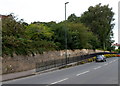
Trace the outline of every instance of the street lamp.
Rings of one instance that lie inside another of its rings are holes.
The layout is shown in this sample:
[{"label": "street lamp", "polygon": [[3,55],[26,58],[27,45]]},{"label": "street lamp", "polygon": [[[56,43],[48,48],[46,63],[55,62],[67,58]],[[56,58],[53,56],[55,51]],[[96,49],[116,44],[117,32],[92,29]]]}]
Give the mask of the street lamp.
[{"label": "street lamp", "polygon": [[[65,27],[65,52],[66,63],[67,65],[67,30]],[[70,2],[66,2],[65,5],[65,26],[66,28],[66,5]]]},{"label": "street lamp", "polygon": [[66,19],[66,5],[70,2],[66,2],[65,5],[65,21]]}]

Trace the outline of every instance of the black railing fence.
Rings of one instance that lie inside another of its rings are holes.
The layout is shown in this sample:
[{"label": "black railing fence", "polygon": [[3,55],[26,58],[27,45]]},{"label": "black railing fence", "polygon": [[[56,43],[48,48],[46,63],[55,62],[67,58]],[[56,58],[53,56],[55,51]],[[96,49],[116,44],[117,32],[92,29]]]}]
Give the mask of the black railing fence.
[{"label": "black railing fence", "polygon": [[[36,63],[36,72],[40,72],[41,71],[47,70],[52,68],[55,68],[56,67],[64,66],[64,65],[70,64],[70,63],[73,63],[73,62],[78,62],[86,59],[91,58],[97,55],[104,55],[104,54],[114,54],[109,52],[100,52],[100,53],[86,54],[86,55],[76,56],[76,57],[67,57],[67,58],[62,58],[62,59],[54,59],[54,60],[49,60],[49,61],[42,61],[42,62],[38,62],[38,63]],[[67,61],[66,61],[67,60]],[[67,63],[66,63],[67,62]]]}]

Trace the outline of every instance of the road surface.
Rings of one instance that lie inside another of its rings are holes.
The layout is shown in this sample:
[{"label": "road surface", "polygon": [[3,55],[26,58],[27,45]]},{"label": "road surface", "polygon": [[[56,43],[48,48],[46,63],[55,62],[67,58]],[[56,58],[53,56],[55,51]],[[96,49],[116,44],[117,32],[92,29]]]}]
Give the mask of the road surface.
[{"label": "road surface", "polygon": [[111,57],[113,58],[109,58],[108,57],[107,62],[94,62],[88,63],[81,65],[68,68],[54,71],[46,73],[34,75],[34,76],[27,77],[13,80],[9,81],[3,82],[3,84],[43,84],[47,85],[48,83],[48,85],[63,84],[118,84],[118,57]]}]

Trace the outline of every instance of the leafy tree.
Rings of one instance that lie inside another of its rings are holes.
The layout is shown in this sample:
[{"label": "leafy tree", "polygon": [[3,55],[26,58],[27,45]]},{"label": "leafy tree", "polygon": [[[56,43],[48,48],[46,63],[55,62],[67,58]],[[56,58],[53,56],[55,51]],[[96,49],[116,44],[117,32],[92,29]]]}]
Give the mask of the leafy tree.
[{"label": "leafy tree", "polygon": [[50,30],[52,29],[42,24],[31,24],[27,27],[26,32],[26,33],[30,40],[51,40],[52,35],[55,34]]},{"label": "leafy tree", "polygon": [[72,14],[68,17],[67,21],[69,22],[73,22],[76,23],[80,22],[80,17],[78,17],[74,14]]},{"label": "leafy tree", "polygon": [[51,29],[46,26],[42,24],[41,25],[35,24],[31,24],[29,25],[21,20],[16,19],[16,18],[13,14],[9,14],[11,15],[8,15],[3,18],[2,19],[3,23],[2,27],[3,25],[2,32],[2,55],[3,57],[8,56],[14,57],[13,56],[15,55],[13,54],[20,55],[28,55],[32,54],[34,57],[35,53],[43,53],[45,51],[54,50],[56,47],[55,43],[51,41],[52,37],[53,33],[54,34],[51,30]]},{"label": "leafy tree", "polygon": [[111,45],[111,42],[110,42],[112,35],[113,37],[113,32],[112,30],[114,26],[114,22],[113,24],[114,19],[114,17],[113,19],[114,14],[111,7],[110,9],[109,6],[109,5],[100,6],[102,5],[100,4],[96,5],[95,7],[91,6],[88,8],[88,11],[85,11],[82,15],[80,19],[80,21],[90,28],[91,31],[97,36],[99,40],[101,45],[100,45],[102,49],[105,49],[111,46],[106,46],[107,44],[105,43],[109,42],[109,45]]},{"label": "leafy tree", "polygon": [[[93,32],[90,32],[89,37],[88,43],[88,47],[85,48],[90,49],[91,49],[95,50],[99,48],[100,44],[100,42],[97,37],[97,36],[94,35]],[[90,46],[90,47],[89,48],[89,46]]]},{"label": "leafy tree", "polygon": [[120,47],[119,45],[118,49],[114,50],[115,52],[120,53]]},{"label": "leafy tree", "polygon": [[71,14],[66,21],[64,21],[59,23],[53,22],[55,21],[47,22],[34,22],[30,24],[28,24],[21,19],[22,20],[18,20],[14,14],[6,15],[6,16],[2,18],[2,43],[2,51],[3,56],[9,55],[10,56],[14,56],[14,54],[21,55],[28,55],[32,54],[33,56],[38,53],[42,53],[45,51],[55,50],[60,50],[65,49],[65,32],[67,35],[67,48],[70,49],[74,50],[75,49],[80,49],[84,48],[91,49],[101,48],[105,50],[112,50],[114,49],[111,45],[114,41],[110,39],[113,37],[113,32],[112,30],[114,26],[113,20],[114,22],[114,17],[113,19],[114,14],[111,7],[110,9],[109,6],[110,5],[105,5],[101,6],[101,4],[99,4],[95,6],[90,6],[87,11],[84,12],[81,17],[77,17],[75,14]]},{"label": "leafy tree", "polygon": [[23,37],[24,35],[23,36],[24,32],[24,28],[22,24],[22,20],[17,21],[16,17],[12,14],[8,15],[7,16],[2,18],[2,25],[3,31],[2,29],[3,36],[7,35],[8,36]]},{"label": "leafy tree", "polygon": [[32,41],[31,45],[32,43],[32,49],[33,49],[35,53],[42,53],[44,51],[54,50],[56,47],[55,43],[52,41],[52,37],[54,34],[55,33],[51,30],[52,29],[48,27],[43,24],[40,24],[36,23],[34,24],[30,24],[26,29],[26,38]]},{"label": "leafy tree", "polygon": [[[92,49],[98,47],[98,40],[96,36],[94,36],[92,32],[90,32],[88,28],[82,24],[81,23],[69,22],[66,23],[66,27],[65,26],[65,22],[60,22],[62,23],[55,24],[51,27],[53,32],[54,32],[53,38],[54,42],[58,47],[58,49],[65,49],[65,31],[66,31],[67,35],[67,49],[73,49],[71,50],[77,49],[88,48]],[[95,43],[96,45],[96,46],[94,45]],[[67,30],[65,30],[66,28]]]},{"label": "leafy tree", "polygon": [[[51,26],[52,30],[54,33],[53,37],[52,38],[54,42],[54,44],[55,42],[58,47],[58,51],[59,50],[65,49],[65,28],[66,30],[64,22],[60,22],[62,23],[54,24],[55,25]],[[68,33],[68,32],[67,31],[67,33]]]},{"label": "leafy tree", "polygon": [[[28,53],[26,46],[28,45],[24,42],[27,40],[23,38],[25,37],[24,31],[25,33],[24,26],[22,24],[22,20],[19,20],[19,22],[13,14],[9,14],[11,15],[8,15],[2,18],[2,55],[4,56],[6,55],[13,56],[14,53],[19,54],[23,54],[23,55],[27,54],[27,51]],[[22,39],[24,40],[21,40]]]},{"label": "leafy tree", "polygon": [[93,32],[90,32],[88,28],[82,24],[80,23],[68,23],[69,34],[68,35],[68,47],[71,49],[76,49],[89,48],[93,48],[92,44],[89,42],[94,39],[92,38],[94,37],[92,33]]}]

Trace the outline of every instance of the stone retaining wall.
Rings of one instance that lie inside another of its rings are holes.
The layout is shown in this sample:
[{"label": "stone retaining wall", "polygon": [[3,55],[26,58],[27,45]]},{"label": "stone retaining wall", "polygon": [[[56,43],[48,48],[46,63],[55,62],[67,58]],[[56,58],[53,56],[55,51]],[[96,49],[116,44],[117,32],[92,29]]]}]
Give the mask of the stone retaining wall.
[{"label": "stone retaining wall", "polygon": [[[39,62],[43,61],[52,60],[63,58],[65,58],[65,51],[63,50],[59,51],[53,51],[45,52],[42,54],[38,54],[34,56],[18,56],[14,55],[14,57],[6,57],[2,58],[2,72],[3,74],[16,72],[29,70],[34,69],[35,69],[36,63]],[[73,57],[83,55],[94,53],[100,52],[104,52],[100,50],[93,51],[93,50],[84,49],[80,50],[79,49],[77,50],[72,51],[74,50],[67,50],[67,56],[72,58]]]}]

